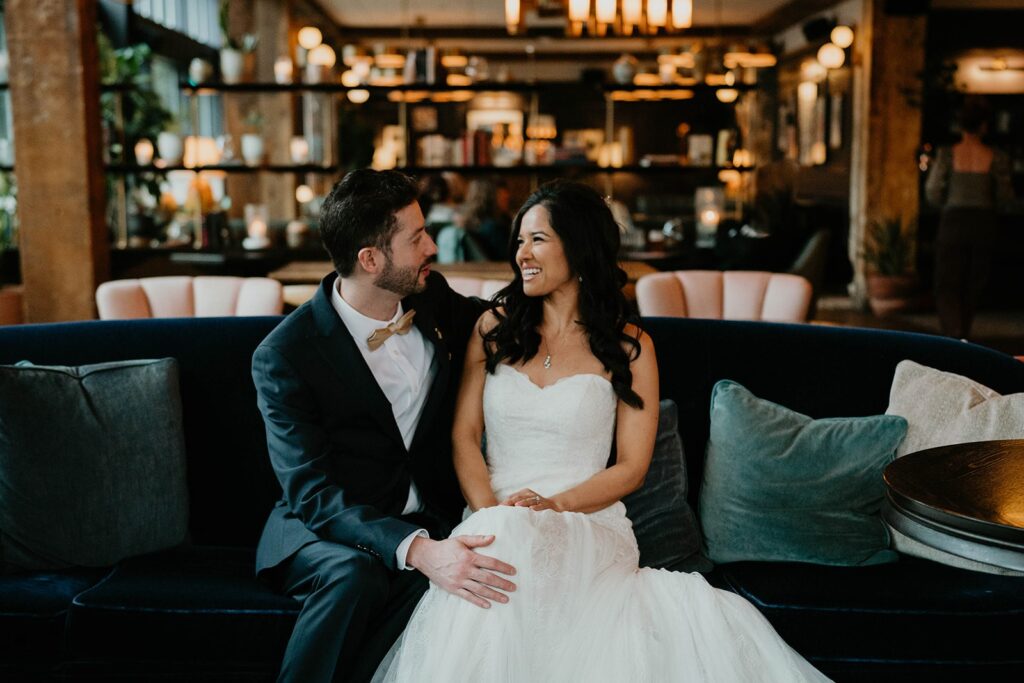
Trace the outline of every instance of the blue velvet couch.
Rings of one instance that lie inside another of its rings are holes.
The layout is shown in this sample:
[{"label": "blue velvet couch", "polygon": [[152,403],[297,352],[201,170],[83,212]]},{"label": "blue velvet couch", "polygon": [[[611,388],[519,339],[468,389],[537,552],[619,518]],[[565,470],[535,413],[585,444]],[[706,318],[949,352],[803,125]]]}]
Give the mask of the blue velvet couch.
[{"label": "blue velvet couch", "polygon": [[[299,605],[272,592],[253,577],[254,546],[279,489],[268,462],[263,429],[250,376],[250,357],[258,342],[279,322],[275,317],[67,323],[0,328],[0,362],[74,365],[116,360],[174,356],[180,363],[190,498],[190,540],[185,547],[123,561],[115,567],[0,576],[0,680],[179,680],[238,681],[273,680]],[[1024,650],[1018,639],[1024,628],[1024,579],[975,573],[907,557],[896,563],[858,568],[748,562],[717,566],[708,579],[745,597],[762,610],[788,642],[836,680],[1021,680],[1024,675]],[[762,397],[815,417],[868,415],[884,412],[895,365],[904,358],[971,377],[1003,393],[1024,391],[1024,363],[982,348],[939,338],[902,333],[822,327],[692,320],[651,319],[645,324],[657,345],[663,396],[677,401],[694,505],[701,476],[710,391],[717,379],[732,378]]]}]

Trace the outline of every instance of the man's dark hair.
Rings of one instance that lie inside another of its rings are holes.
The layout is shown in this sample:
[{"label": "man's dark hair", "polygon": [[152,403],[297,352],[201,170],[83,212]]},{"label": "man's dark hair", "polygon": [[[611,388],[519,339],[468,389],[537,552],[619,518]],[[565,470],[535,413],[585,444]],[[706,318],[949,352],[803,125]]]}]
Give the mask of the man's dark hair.
[{"label": "man's dark hair", "polygon": [[397,229],[396,213],[417,200],[417,187],[413,179],[397,171],[377,171],[369,169],[359,169],[347,173],[333,188],[323,204],[320,214],[320,236],[338,274],[347,278],[354,271],[358,252],[365,247],[377,247],[390,257],[390,241]]}]

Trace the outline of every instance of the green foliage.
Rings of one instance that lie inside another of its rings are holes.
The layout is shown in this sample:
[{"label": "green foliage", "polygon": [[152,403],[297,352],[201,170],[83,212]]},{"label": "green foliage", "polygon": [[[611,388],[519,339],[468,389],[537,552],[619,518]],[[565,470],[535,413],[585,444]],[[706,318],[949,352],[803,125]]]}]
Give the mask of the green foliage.
[{"label": "green foliage", "polygon": [[[105,92],[101,94],[101,115],[106,128],[111,134],[111,150],[117,157],[123,152],[117,131],[121,128],[128,146],[143,138],[154,140],[160,132],[167,129],[173,118],[153,89],[149,66],[151,48],[143,44],[113,50],[108,38],[100,32],[98,40],[101,82],[106,85],[122,85],[130,87],[122,92]],[[119,98],[121,107],[120,117],[117,110]]]},{"label": "green foliage", "polygon": [[246,53],[250,53],[254,51],[258,42],[258,37],[253,34],[244,34],[239,38],[232,37],[229,31],[229,0],[221,0],[219,11],[219,24],[224,43],[224,47],[240,51]]},{"label": "green foliage", "polygon": [[912,253],[912,239],[904,229],[902,220],[894,218],[869,222],[865,249],[863,253],[865,261],[871,270],[880,275],[890,276],[906,274],[910,269],[910,261]]}]

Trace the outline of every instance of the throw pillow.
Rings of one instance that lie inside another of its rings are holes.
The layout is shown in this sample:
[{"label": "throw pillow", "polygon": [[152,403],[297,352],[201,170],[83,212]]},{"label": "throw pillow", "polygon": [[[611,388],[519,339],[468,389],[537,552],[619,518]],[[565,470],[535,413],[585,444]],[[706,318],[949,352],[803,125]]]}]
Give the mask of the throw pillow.
[{"label": "throw pillow", "polygon": [[20,365],[0,367],[0,562],[6,571],[54,569],[69,566],[108,566],[127,556],[155,551],[179,544],[187,533],[188,503],[177,364],[174,358],[99,364],[79,367]]},{"label": "throw pillow", "polygon": [[897,555],[889,549],[888,531],[878,515],[884,496],[882,473],[906,432],[906,420],[896,416],[814,419],[757,397],[735,381],[723,380],[714,385],[711,401],[711,423],[699,509],[708,557],[716,563],[748,560],[806,562],[833,565],[867,565],[896,560]]},{"label": "throw pillow", "polygon": [[[897,451],[897,457],[922,450],[951,444],[1000,439],[1024,439],[1024,393],[1002,395],[986,386],[961,375],[939,370],[905,359],[896,366],[887,414],[903,416],[908,422],[907,437]],[[1009,575],[1021,575],[1021,573],[959,557],[916,541],[890,527],[893,547],[904,554],[970,570]]]},{"label": "throw pillow", "polygon": [[678,428],[677,406],[670,400],[661,400],[659,407],[659,423],[654,452],[643,486],[623,499],[629,517],[632,522],[640,554],[640,566],[687,572],[711,570],[711,565],[701,553],[700,533],[694,514],[687,500],[688,489],[686,464]]},{"label": "throw pillow", "polygon": [[1024,439],[1024,392],[1004,396],[981,384],[961,375],[942,371],[904,359],[896,366],[887,414],[901,416],[907,420],[908,429],[906,438],[897,451],[897,457],[925,449],[952,444],[998,439]]}]

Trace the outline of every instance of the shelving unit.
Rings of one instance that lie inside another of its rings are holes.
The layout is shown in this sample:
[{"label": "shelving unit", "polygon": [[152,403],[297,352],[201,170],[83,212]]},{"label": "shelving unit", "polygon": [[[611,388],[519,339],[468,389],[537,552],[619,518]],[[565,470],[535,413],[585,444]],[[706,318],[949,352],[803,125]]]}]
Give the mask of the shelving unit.
[{"label": "shelving unit", "polygon": [[[358,111],[361,107],[379,133],[382,122],[402,127],[406,160],[416,159],[417,138],[433,133],[452,141],[465,131],[469,99],[483,93],[513,93],[519,96],[524,118],[522,134],[525,139],[528,116],[541,112],[555,114],[560,130],[602,129],[606,140],[615,140],[618,108],[633,115],[628,124],[638,131],[649,122],[658,122],[658,114],[636,114],[645,107],[665,105],[660,118],[665,119],[665,111],[680,112],[678,94],[685,94],[700,104],[682,105],[704,110],[714,108],[720,121],[731,104],[717,103],[713,93],[721,89],[750,90],[755,86],[744,84],[714,86],[663,84],[646,86],[574,81],[569,82],[486,82],[463,86],[412,84],[350,87],[335,82],[313,83],[249,82],[229,85],[221,82],[179,83],[179,89],[191,98],[190,110],[196,123],[199,97],[211,95],[282,95],[295,97],[292,112],[303,117],[315,101],[320,112],[329,112],[325,126],[324,163],[275,163],[255,165],[228,163],[200,166],[121,163],[106,164],[105,169],[121,189],[117,194],[123,216],[128,216],[127,193],[133,178],[176,171],[217,172],[231,177],[271,174],[296,176],[295,183],[323,185],[323,178],[343,173],[346,160],[335,158],[332,138],[339,128],[335,117],[342,106]],[[472,177],[485,175],[505,178],[522,193],[553,177],[595,178],[610,197],[622,186],[636,193],[638,187],[658,188],[652,191],[678,193],[680,189],[718,183],[721,170],[749,172],[752,168],[655,163],[632,163],[616,166],[560,160],[549,164],[401,164],[398,169],[415,176],[452,172]],[[430,130],[414,130],[409,107],[422,106],[438,107],[437,124]],[[673,128],[660,128],[665,145],[642,147],[636,158],[647,152],[661,154],[672,153]],[[360,89],[369,93],[365,104],[348,104],[347,94]],[[220,263],[215,254],[196,249],[197,262]],[[615,101],[623,93],[638,94],[649,93],[651,97],[630,101]],[[103,87],[104,92],[125,92],[132,85],[112,84]],[[275,126],[295,126],[295,119],[273,122]],[[240,130],[225,131],[239,139]],[[308,121],[299,127],[309,135]],[[175,261],[186,262],[189,257],[175,256]],[[667,115],[679,121],[680,113]],[[450,98],[456,93],[464,96],[457,100]],[[731,125],[725,119],[720,127]]]}]

